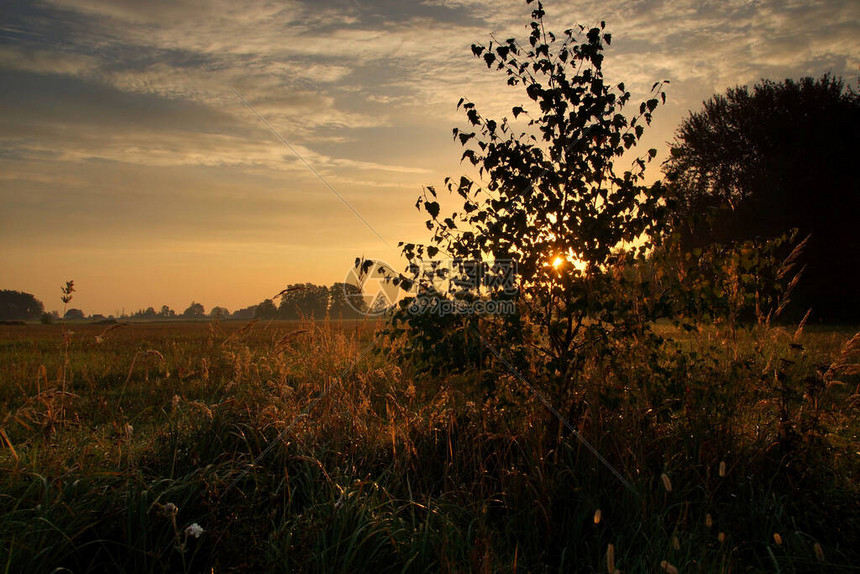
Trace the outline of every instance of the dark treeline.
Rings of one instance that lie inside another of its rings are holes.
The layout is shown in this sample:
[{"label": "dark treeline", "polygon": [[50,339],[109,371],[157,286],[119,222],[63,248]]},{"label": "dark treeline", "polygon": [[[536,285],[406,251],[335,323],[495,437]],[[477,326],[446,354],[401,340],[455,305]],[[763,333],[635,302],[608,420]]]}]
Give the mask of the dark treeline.
[{"label": "dark treeline", "polygon": [[306,283],[290,285],[275,297],[250,306],[233,311],[221,306],[216,306],[208,310],[201,304],[193,301],[185,310],[179,312],[164,304],[158,309],[150,307],[133,312],[107,316],[99,314],[88,315],[81,309],[72,307],[65,310],[61,317],[58,311],[45,312],[43,303],[30,293],[6,290],[0,291],[0,320],[30,321],[40,320],[45,323],[52,323],[59,320],[110,320],[121,319],[144,320],[192,320],[215,319],[221,320],[278,319],[292,320],[303,318],[321,319],[327,316],[333,319],[353,319],[362,316],[361,311],[364,307],[359,289],[352,285],[337,282],[329,287]]},{"label": "dark treeline", "polygon": [[294,320],[304,318],[322,319],[327,316],[334,318],[356,318],[362,315],[363,303],[361,302],[360,291],[354,286],[342,283],[336,283],[328,287],[310,283],[291,284],[277,296],[271,299],[266,299],[257,304],[233,311],[218,305],[207,311],[202,304],[194,302],[182,312],[178,313],[165,304],[158,312],[152,307],[132,313],[128,318],[150,320],[178,319],[182,320],[195,319],[252,319],[256,318]]},{"label": "dark treeline", "polygon": [[[341,283],[336,283],[329,287],[315,285],[310,283],[290,285],[274,299],[267,299],[258,304],[233,313],[233,318],[250,318],[294,320],[304,318],[320,319],[327,315],[331,318],[356,318],[362,316],[363,305],[358,288],[352,285]],[[243,317],[236,317],[241,313]]]}]

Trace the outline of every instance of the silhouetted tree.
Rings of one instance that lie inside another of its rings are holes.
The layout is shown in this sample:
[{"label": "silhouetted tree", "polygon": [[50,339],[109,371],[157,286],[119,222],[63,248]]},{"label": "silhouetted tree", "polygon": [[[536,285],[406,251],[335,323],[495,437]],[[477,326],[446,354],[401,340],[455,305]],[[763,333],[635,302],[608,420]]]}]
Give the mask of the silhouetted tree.
[{"label": "silhouetted tree", "polygon": [[271,299],[267,299],[255,306],[254,315],[255,318],[266,319],[274,319],[278,317],[278,310]]},{"label": "silhouetted tree", "polygon": [[329,314],[332,319],[354,319],[362,316],[366,306],[363,299],[361,289],[356,285],[345,283],[335,283],[329,289],[329,297],[330,301]]},{"label": "silhouetted tree", "polygon": [[324,318],[328,309],[329,288],[307,283],[290,285],[280,293],[281,300],[278,309],[278,318],[294,320],[303,317],[312,317],[318,319]]},{"label": "silhouetted tree", "polygon": [[132,318],[139,319],[154,319],[158,317],[158,315],[153,307],[149,307],[144,310],[139,310],[132,315]]},{"label": "silhouetted tree", "polygon": [[175,311],[171,309],[168,305],[162,305],[161,309],[158,315],[163,318],[171,318],[175,317]]},{"label": "silhouetted tree", "polygon": [[192,302],[190,306],[183,312],[182,317],[190,319],[201,318],[205,317],[205,309],[203,305],[199,303]]},{"label": "silhouetted tree", "polygon": [[216,306],[211,309],[209,316],[214,319],[226,319],[230,317],[230,313],[228,309],[224,307]]},{"label": "silhouetted tree", "polygon": [[80,320],[85,319],[85,315],[83,311],[79,309],[75,308],[71,308],[66,311],[63,318],[66,320]]},{"label": "silhouetted tree", "polygon": [[[645,163],[656,155],[654,148],[632,162],[626,154],[638,143],[664,97],[662,82],[654,83],[650,97],[627,113],[631,98],[623,83],[612,85],[603,76],[604,48],[613,41],[603,22],[589,29],[578,25],[557,36],[545,28],[543,4],[536,2],[527,43],[511,39],[472,46],[472,52],[489,67],[501,72],[508,85],[523,88],[526,103],[511,108],[511,116],[494,119],[481,114],[475,103],[460,98],[469,126],[452,130],[455,139],[464,147],[461,159],[474,165],[480,175],[445,178],[446,188],[463,208],[445,212],[434,187],[427,187],[415,206],[427,213],[426,227],[434,234],[428,245],[406,243],[401,251],[409,263],[404,286],[419,284],[418,296],[403,299],[395,322],[409,330],[408,349],[420,363],[449,372],[454,368],[472,370],[495,359],[480,339],[505,352],[509,360],[558,386],[569,384],[586,360],[616,352],[621,342],[642,339],[657,308],[640,297],[641,284],[626,279],[625,270],[643,260],[653,238],[663,232],[662,184],[644,185]],[[413,310],[447,297],[453,302],[516,303],[516,312],[435,316]],[[486,380],[492,385],[499,378],[488,370]],[[437,282],[447,284],[447,293],[438,293]],[[446,273],[446,258],[452,271]]]},{"label": "silhouetted tree", "polygon": [[253,305],[248,307],[236,310],[232,313],[231,318],[236,319],[254,319],[257,306]]},{"label": "silhouetted tree", "polygon": [[745,86],[733,88],[704,102],[704,109],[685,118],[677,131],[664,170],[677,203],[678,229],[687,248],[701,247],[714,242],[728,242],[775,236],[794,228],[812,236],[803,261],[808,266],[793,299],[795,315],[812,306],[817,317],[831,319],[860,319],[860,239],[856,230],[860,227],[860,179],[855,165],[860,153],[860,96],[838,79],[825,75],[818,80],[808,77],[797,82],[790,80],[778,83],[763,79],[750,90]]},{"label": "silhouetted tree", "polygon": [[42,302],[35,298],[32,294],[9,290],[2,290],[0,293],[0,319],[9,320],[34,320],[40,318],[44,310],[44,306]]}]

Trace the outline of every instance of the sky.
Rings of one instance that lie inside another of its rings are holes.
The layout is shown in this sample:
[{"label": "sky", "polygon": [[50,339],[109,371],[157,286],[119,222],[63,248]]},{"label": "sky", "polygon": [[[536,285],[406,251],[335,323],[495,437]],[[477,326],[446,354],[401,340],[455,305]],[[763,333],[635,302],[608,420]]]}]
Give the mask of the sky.
[{"label": "sky", "polygon": [[[413,207],[422,187],[464,172],[450,130],[467,122],[455,106],[460,96],[472,100],[484,116],[500,118],[528,99],[470,53],[470,44],[511,37],[526,40],[531,7],[522,0],[301,0],[236,2],[232,0],[0,0],[0,288],[31,292],[50,309],[62,309],[60,287],[74,279],[77,290],[71,305],[88,313],[116,314],[167,304],[181,313],[192,301],[233,310],[255,304],[297,281],[328,285],[345,279],[357,256],[379,259],[402,269],[397,243],[424,240],[424,217]],[[667,104],[659,109],[640,146],[657,148],[661,159],[680,121],[709,97],[734,86],[831,72],[856,86],[860,70],[860,3],[855,0],[585,0],[577,2],[546,0],[547,27],[560,33],[578,23],[590,27],[603,20],[614,37],[603,66],[608,81],[625,83],[636,101],[645,99],[654,81],[669,80]],[[650,178],[659,178],[659,164],[652,164]]]}]

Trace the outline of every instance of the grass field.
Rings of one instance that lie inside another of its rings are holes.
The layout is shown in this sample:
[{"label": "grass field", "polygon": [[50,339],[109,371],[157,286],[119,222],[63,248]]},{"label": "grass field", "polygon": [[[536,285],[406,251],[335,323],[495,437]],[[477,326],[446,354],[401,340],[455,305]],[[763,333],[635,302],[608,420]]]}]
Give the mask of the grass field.
[{"label": "grass field", "polygon": [[860,342],[851,329],[758,329],[732,338],[715,330],[682,337],[668,326],[657,329],[678,341],[657,370],[645,371],[635,349],[609,365],[589,365],[573,388],[552,396],[553,403],[607,462],[601,462],[512,376],[499,375],[496,393],[489,397],[473,376],[421,377],[395,356],[397,343],[379,335],[376,323],[169,323],[0,326],[0,569],[4,572],[615,572],[854,572],[860,570],[860,423],[857,418]]}]

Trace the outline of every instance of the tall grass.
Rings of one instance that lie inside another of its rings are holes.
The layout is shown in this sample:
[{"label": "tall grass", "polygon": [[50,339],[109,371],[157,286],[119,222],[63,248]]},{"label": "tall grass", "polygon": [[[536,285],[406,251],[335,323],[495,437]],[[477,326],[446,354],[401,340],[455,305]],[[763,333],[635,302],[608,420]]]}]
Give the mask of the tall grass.
[{"label": "tall grass", "polygon": [[[635,489],[629,491],[512,376],[501,376],[494,395],[486,396],[478,376],[420,378],[389,355],[397,341],[378,339],[374,325],[302,322],[237,325],[133,325],[105,332],[103,327],[74,325],[66,371],[61,331],[50,326],[4,327],[0,334],[0,465],[0,566],[7,572],[50,572],[62,567],[74,572],[255,571],[294,572],[606,572],[610,567],[626,572],[855,571],[860,515],[857,400],[859,339],[846,332],[795,332],[765,327],[736,339],[714,329],[682,337],[668,327],[656,370],[651,348],[628,348],[605,361],[586,365],[572,389],[553,397],[554,404]],[[205,530],[199,539],[184,533],[195,522]],[[378,352],[362,354],[373,341]]]}]

